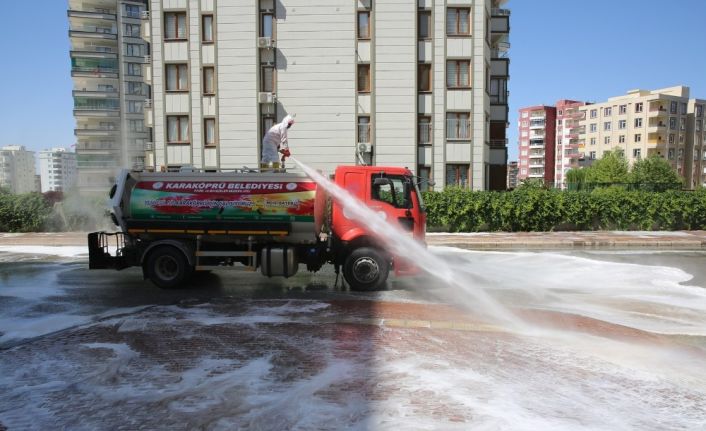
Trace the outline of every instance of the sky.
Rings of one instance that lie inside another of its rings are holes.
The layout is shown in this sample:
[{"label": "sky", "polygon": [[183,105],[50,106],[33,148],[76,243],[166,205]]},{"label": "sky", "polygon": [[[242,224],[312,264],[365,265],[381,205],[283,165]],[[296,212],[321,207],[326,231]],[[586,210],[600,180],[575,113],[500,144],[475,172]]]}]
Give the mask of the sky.
[{"label": "sky", "polygon": [[[706,0],[509,0],[504,7],[511,9],[510,94],[509,160],[517,159],[517,112],[521,107],[542,104],[553,104],[560,99],[602,101],[636,88],[654,89],[683,84],[691,87],[691,97],[706,97]],[[24,145],[34,151],[57,146],[68,147],[74,144],[68,29],[67,0],[34,0],[30,1],[7,1],[3,9],[4,24],[0,29],[0,47],[6,60],[11,60],[11,67],[0,67],[0,89],[4,103],[0,103],[0,145]],[[32,19],[28,32],[28,18]]]}]

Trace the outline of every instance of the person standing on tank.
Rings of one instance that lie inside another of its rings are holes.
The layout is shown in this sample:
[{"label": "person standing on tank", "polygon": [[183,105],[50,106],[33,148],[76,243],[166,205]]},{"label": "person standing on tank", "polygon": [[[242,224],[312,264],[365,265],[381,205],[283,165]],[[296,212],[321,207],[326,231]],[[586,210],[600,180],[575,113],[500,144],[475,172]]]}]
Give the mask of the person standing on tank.
[{"label": "person standing on tank", "polygon": [[262,148],[261,169],[267,169],[271,168],[276,171],[280,169],[281,165],[290,154],[288,143],[288,130],[294,123],[294,119],[292,115],[287,115],[280,123],[276,124],[269,129],[265,135],[262,142]]}]

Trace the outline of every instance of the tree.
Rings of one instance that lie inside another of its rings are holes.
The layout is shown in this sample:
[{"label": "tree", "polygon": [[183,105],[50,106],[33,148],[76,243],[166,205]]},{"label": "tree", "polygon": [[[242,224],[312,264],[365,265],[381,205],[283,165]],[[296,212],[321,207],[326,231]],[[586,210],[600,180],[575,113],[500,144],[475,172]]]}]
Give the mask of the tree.
[{"label": "tree", "polygon": [[602,158],[594,162],[592,166],[586,170],[586,183],[602,184],[628,183],[628,163],[621,151],[609,151],[604,154]]},{"label": "tree", "polygon": [[567,186],[569,190],[582,190],[586,181],[586,176],[589,169],[587,168],[571,168],[565,174]]},{"label": "tree", "polygon": [[683,184],[683,180],[672,167],[668,161],[656,155],[653,155],[647,158],[639,160],[634,163],[629,179],[631,183],[637,184],[642,188],[658,191],[674,188],[678,188]]}]

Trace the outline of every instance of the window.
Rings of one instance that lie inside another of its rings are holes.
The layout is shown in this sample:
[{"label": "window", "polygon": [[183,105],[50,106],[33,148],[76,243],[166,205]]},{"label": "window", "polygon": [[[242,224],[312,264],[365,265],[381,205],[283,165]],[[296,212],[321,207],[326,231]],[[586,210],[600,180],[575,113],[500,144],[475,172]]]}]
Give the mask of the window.
[{"label": "window", "polygon": [[643,103],[641,102],[635,104],[635,113],[639,113],[643,112]]},{"label": "window", "polygon": [[637,148],[639,149],[633,149],[633,158],[641,159],[641,149]]},{"label": "window", "polygon": [[642,127],[643,122],[642,118],[635,118],[634,121],[634,127],[637,128]]},{"label": "window", "polygon": [[604,109],[604,116],[608,116],[612,115],[612,109],[611,107],[607,107],[605,108]]},{"label": "window", "polygon": [[670,113],[673,114],[677,114],[678,104],[676,101],[672,101],[670,104]]},{"label": "window", "polygon": [[681,103],[681,113],[682,115],[686,115],[687,113],[687,103]]},{"label": "window", "polygon": [[423,146],[431,145],[432,141],[432,136],[431,117],[424,116],[420,116],[418,120],[418,145]]},{"label": "window", "polygon": [[605,137],[604,138],[604,145],[609,145],[611,142],[611,137],[609,136]]},{"label": "window", "polygon": [[626,120],[619,120],[618,123],[618,128],[621,129],[621,130],[626,128]]},{"label": "window", "polygon": [[431,29],[431,12],[429,11],[420,10],[418,13],[418,38],[421,40],[427,40],[432,38]]},{"label": "window", "polygon": [[610,131],[611,129],[611,122],[604,122],[604,131]]},{"label": "window", "polygon": [[126,45],[125,43],[124,55],[126,56],[139,57],[143,56],[143,45],[139,44],[133,44],[127,43]]},{"label": "window", "polygon": [[597,111],[598,113],[597,109],[594,109],[590,110],[590,118],[596,118],[597,116]]},{"label": "window", "polygon": [[447,113],[447,139],[453,140],[456,139],[470,139],[471,135],[470,114],[468,113]]},{"label": "window", "polygon": [[596,132],[597,130],[597,123],[591,123],[589,127],[590,127],[590,132]]},{"label": "window", "polygon": [[619,114],[626,114],[627,112],[627,105],[620,105],[619,108]]},{"label": "window", "polygon": [[216,146],[216,133],[215,118],[204,118],[204,146]]},{"label": "window", "polygon": [[165,40],[182,40],[187,38],[186,27],[186,12],[166,12],[164,17],[165,21]]},{"label": "window", "polygon": [[677,126],[677,118],[675,117],[670,117],[669,122],[670,127],[669,125],[670,130],[676,130]]},{"label": "window", "polygon": [[130,113],[142,113],[143,111],[143,102],[141,101],[137,101],[129,100],[125,103],[127,103],[127,112]]},{"label": "window", "polygon": [[619,143],[625,143],[625,135],[619,135]]},{"label": "window", "polygon": [[359,11],[357,17],[357,27],[358,35],[357,33],[358,39],[365,40],[370,39],[371,35],[370,28],[370,11]]},{"label": "window", "polygon": [[357,91],[361,93],[368,93],[371,91],[370,68],[370,64],[359,64],[357,67]]},{"label": "window", "polygon": [[124,30],[125,36],[129,37],[133,37],[137,38],[141,37],[140,30],[140,25],[138,24],[124,24]]},{"label": "window", "polygon": [[680,148],[679,150],[678,148],[678,159],[681,160],[683,159],[684,149]]},{"label": "window", "polygon": [[124,16],[132,18],[140,18],[140,10],[139,6],[135,5],[127,5],[126,3],[124,11],[125,15]]},{"label": "window", "polygon": [[674,144],[675,142],[675,134],[669,134],[668,140],[669,144]]},{"label": "window", "polygon": [[641,142],[641,134],[635,134],[634,137],[634,142],[636,143]]},{"label": "window", "polygon": [[189,116],[167,116],[167,143],[189,143]]},{"label": "window", "polygon": [[686,129],[686,118],[680,118],[680,122],[679,120],[680,126],[680,131],[685,131]]},{"label": "window", "polygon": [[695,123],[695,131],[700,132],[702,128],[702,120],[696,120]]},{"label": "window", "polygon": [[432,92],[431,64],[425,64],[423,63],[418,65],[418,83],[420,92]]},{"label": "window", "polygon": [[127,70],[126,74],[129,76],[142,76],[142,65],[138,63],[127,63]]},{"label": "window", "polygon": [[589,154],[589,159],[591,160],[595,160],[596,158],[596,151],[590,151]]},{"label": "window", "polygon": [[128,127],[129,131],[134,132],[143,132],[144,130],[144,120],[128,120]]},{"label": "window", "polygon": [[507,104],[507,78],[491,78],[490,85],[490,104]]},{"label": "window", "polygon": [[449,60],[447,63],[447,88],[451,89],[454,88],[466,88],[470,87],[470,60]]},{"label": "window", "polygon": [[431,176],[431,168],[423,166],[418,166],[417,173],[418,171],[418,178],[417,180],[420,191],[424,192],[429,191],[429,183]]},{"label": "window", "polygon": [[703,115],[703,110],[704,106],[699,104],[695,106],[696,116],[696,117],[701,118]]},{"label": "window", "polygon": [[262,13],[261,16],[261,37],[267,37],[274,38],[274,15],[271,13]]},{"label": "window", "polygon": [[596,138],[590,138],[590,145],[596,145]]},{"label": "window", "polygon": [[463,36],[470,35],[470,8],[447,8],[447,36]]},{"label": "window", "polygon": [[187,64],[166,64],[166,91],[188,91],[189,88],[188,83],[188,79]]},{"label": "window", "polygon": [[[469,185],[468,179],[469,175],[469,164],[450,164],[446,166],[446,187],[468,187]],[[523,174],[524,172],[527,170],[523,170]]]},{"label": "window", "polygon": [[[375,185],[373,181],[372,192],[372,199],[388,203],[396,208],[411,208],[411,201],[410,196],[411,188],[403,176],[385,176],[390,182],[387,184],[383,184]],[[376,174],[373,174],[373,178],[375,178]]]},{"label": "window", "polygon": [[263,64],[261,67],[261,91],[266,92],[274,92],[275,86],[275,70],[274,66],[267,64]]},{"label": "window", "polygon": [[675,154],[674,149],[669,149],[668,152],[668,160],[674,160],[674,156]]},{"label": "window", "polygon": [[207,95],[211,95],[215,94],[215,68],[212,66],[204,66],[203,69],[203,92]]},{"label": "window", "polygon": [[370,116],[358,116],[358,143],[370,143],[371,139]]},{"label": "window", "polygon": [[202,43],[206,44],[214,42],[213,33],[213,15],[202,15]]},{"label": "window", "polygon": [[127,91],[126,89],[127,94],[132,95],[144,95],[144,88],[143,83],[139,82],[128,81],[127,84]]}]

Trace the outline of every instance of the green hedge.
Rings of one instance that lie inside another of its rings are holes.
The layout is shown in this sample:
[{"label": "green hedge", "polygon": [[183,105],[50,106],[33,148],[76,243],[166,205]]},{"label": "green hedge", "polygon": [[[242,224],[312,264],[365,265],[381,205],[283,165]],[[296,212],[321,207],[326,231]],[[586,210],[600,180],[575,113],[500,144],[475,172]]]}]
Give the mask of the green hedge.
[{"label": "green hedge", "polygon": [[520,188],[510,192],[476,192],[455,188],[446,189],[442,192],[424,192],[424,198],[427,209],[427,224],[430,231],[469,232],[492,231],[613,230],[697,230],[706,229],[706,188],[695,191],[667,191],[663,192],[629,191],[616,186],[588,191],[565,191],[535,188]]}]

